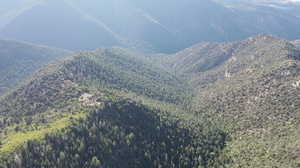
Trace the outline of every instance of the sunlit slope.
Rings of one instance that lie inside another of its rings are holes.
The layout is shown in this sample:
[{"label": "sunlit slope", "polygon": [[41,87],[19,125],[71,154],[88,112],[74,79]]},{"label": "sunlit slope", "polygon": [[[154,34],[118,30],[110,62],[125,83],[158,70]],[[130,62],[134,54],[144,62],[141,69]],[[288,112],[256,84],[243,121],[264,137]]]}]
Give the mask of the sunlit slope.
[{"label": "sunlit slope", "polygon": [[169,112],[164,112],[139,104],[126,100],[121,100],[107,104],[101,109],[94,110],[87,118],[78,120],[66,129],[47,136],[42,140],[29,141],[19,154],[14,155],[19,161],[10,161],[7,165],[14,168],[21,164],[24,168],[45,166],[54,167],[97,167],[101,166],[118,167],[150,167],[184,167],[213,166],[223,147],[227,136],[221,131],[206,124],[201,125],[200,122],[195,125],[189,122],[185,122],[180,118],[175,118],[171,116]]},{"label": "sunlit slope", "polygon": [[[234,139],[230,145],[232,149],[231,156],[235,158],[233,167],[262,167],[266,166],[281,167],[295,167],[299,166],[299,152],[300,144],[298,140],[300,135],[298,131],[300,127],[299,119],[300,101],[300,91],[299,87],[300,77],[300,52],[295,49],[290,43],[281,41],[273,44],[268,42],[260,46],[266,46],[271,45],[263,50],[255,49],[255,54],[249,55],[250,59],[242,64],[236,64],[233,58],[228,62],[226,68],[221,72],[225,77],[218,80],[213,84],[204,89],[200,89],[196,105],[198,109],[208,112],[212,114],[227,119],[229,128],[230,127],[237,131],[233,134]],[[240,69],[241,65],[245,68]],[[236,57],[238,63],[239,57]]]},{"label": "sunlit slope", "polygon": [[260,35],[243,40],[230,43],[204,43],[171,55],[148,56],[118,47],[97,49],[93,51],[83,51],[55,62],[44,68],[23,86],[3,99],[0,104],[1,137],[2,164],[11,167],[39,167],[43,166],[56,167],[66,167],[70,164],[75,167],[97,167],[101,166],[116,167],[155,167],[287,167],[295,168],[299,165],[299,125],[300,96],[299,89],[300,51],[289,41],[266,35]]},{"label": "sunlit slope", "polygon": [[227,138],[227,134],[203,118],[195,118],[189,113],[185,113],[185,106],[179,106],[189,99],[187,85],[171,74],[145,58],[141,55],[122,48],[100,48],[94,51],[81,52],[58,61],[49,65],[41,70],[28,83],[1,100],[0,107],[1,124],[0,149],[0,167],[39,167],[43,166],[56,167],[67,167],[72,165],[76,167],[96,167],[100,165],[115,167],[157,167],[161,166],[186,167],[215,165],[214,160],[218,160]]},{"label": "sunlit slope", "polygon": [[296,167],[299,162],[299,152],[294,149],[299,149],[299,142],[297,141],[299,125],[300,95],[299,89],[300,73],[300,51],[288,41],[277,38],[267,35],[260,35],[244,40],[231,43],[208,43],[197,45],[171,56],[165,58],[166,62],[182,76],[188,76],[191,85],[197,87],[194,102],[194,106],[199,112],[208,114],[215,119],[223,120],[232,133],[233,140],[229,144],[228,150],[233,160],[232,167],[262,167],[266,166],[289,167]]},{"label": "sunlit slope", "polygon": [[77,88],[81,86],[115,89],[125,92],[133,92],[139,95],[144,95],[155,99],[178,103],[184,102],[184,97],[188,95],[186,91],[186,85],[171,74],[152,63],[147,63],[143,57],[133,52],[120,48],[100,48],[94,51],[88,51],[79,53],[65,58],[59,61],[55,62],[44,68],[38,73],[25,85],[8,96],[1,102],[2,106],[2,115],[25,115],[28,113],[36,114],[51,106],[55,106],[61,99],[72,98],[80,96],[81,91]]}]

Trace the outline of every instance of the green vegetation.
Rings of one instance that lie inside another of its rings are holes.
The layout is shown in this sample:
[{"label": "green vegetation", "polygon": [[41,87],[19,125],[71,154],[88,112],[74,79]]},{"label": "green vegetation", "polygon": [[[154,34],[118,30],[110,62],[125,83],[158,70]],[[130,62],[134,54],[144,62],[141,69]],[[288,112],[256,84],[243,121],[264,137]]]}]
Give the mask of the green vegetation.
[{"label": "green vegetation", "polygon": [[16,88],[16,85],[20,85],[20,81],[21,81],[29,77],[36,71],[51,61],[53,61],[63,57],[71,53],[71,52],[64,50],[52,48],[30,44],[24,42],[20,42],[9,40],[0,40],[0,96],[6,93],[11,89]]},{"label": "green vegetation", "polygon": [[[41,143],[49,137],[55,136],[56,133],[61,132],[60,135],[68,133],[69,121],[70,117],[75,118],[79,114],[85,114],[89,116],[84,123],[89,124],[94,123],[91,119],[96,117],[90,111],[101,111],[103,105],[111,102],[115,102],[122,97],[127,97],[144,103],[156,108],[152,110],[148,109],[147,115],[158,115],[159,108],[170,109],[168,108],[177,109],[176,106],[188,107],[186,102],[190,99],[188,86],[170,73],[145,58],[127,50],[120,48],[101,48],[94,51],[88,52],[82,52],[51,64],[42,70],[24,85],[7,96],[0,103],[0,109],[1,119],[0,125],[2,129],[1,136],[2,166],[16,164],[16,161],[12,152],[19,153],[28,150],[22,147],[25,142],[35,141],[37,143]],[[204,132],[202,136],[207,136],[209,142],[214,143],[215,138],[221,140],[216,140],[217,146],[212,146],[202,151],[209,150],[215,150],[214,155],[211,154],[210,158],[206,157],[205,163],[199,162],[189,163],[194,165],[209,164],[209,160],[213,160],[224,146],[226,137],[225,133],[213,129],[210,136]],[[101,157],[94,154],[91,158],[91,164],[106,163]],[[157,129],[156,125],[161,123],[159,117],[154,117],[149,124],[154,124],[151,129]],[[171,162],[157,158],[157,164],[167,165]],[[148,144],[160,143],[160,139],[149,139]],[[116,137],[107,137],[116,139],[124,133],[118,131]],[[100,143],[110,151],[114,149],[107,145]],[[151,146],[145,152],[153,155]],[[138,129],[142,125],[131,125],[132,128]],[[62,150],[58,156],[68,157],[67,153],[61,154]],[[106,130],[110,130],[109,124],[103,126]],[[126,123],[126,119],[124,115],[120,120]],[[174,119],[183,120],[176,115],[174,114]],[[21,160],[29,160],[24,157],[17,156]],[[183,142],[176,142],[176,145],[184,145]],[[154,137],[157,130],[151,130]],[[106,119],[113,122],[114,117]],[[135,152],[140,152],[137,147],[135,147]],[[113,162],[107,160],[107,164],[112,164]],[[125,129],[123,124],[119,129]],[[187,126],[188,121],[186,121],[183,125]],[[168,131],[172,132],[172,128],[168,128]],[[71,124],[80,124],[82,121]],[[84,166],[85,162],[78,165]],[[138,112],[137,108],[132,112]],[[54,166],[54,162],[48,165]],[[138,148],[143,149],[140,144]],[[83,135],[76,135],[77,138]],[[24,163],[24,166],[30,166]],[[136,163],[137,166],[142,163]],[[143,133],[140,138],[145,135]],[[192,137],[187,141],[191,141]]]},{"label": "green vegetation", "polygon": [[84,51],[50,64],[44,68],[23,86],[9,94],[0,101],[0,168],[61,167],[164,167],[237,167],[285,167],[292,168],[300,166],[299,140],[300,118],[300,52],[290,42],[265,35],[260,35],[242,41],[218,44],[207,43],[187,49],[174,55],[164,55],[149,57],[118,47],[102,48],[92,51]]},{"label": "green vegetation", "polygon": [[296,124],[296,121],[279,124],[274,124],[267,128],[262,129],[258,129],[246,132],[241,132],[237,133],[233,139],[228,145],[229,153],[229,157],[234,159],[232,167],[282,167],[295,168],[300,166],[299,150],[300,146],[299,123],[299,117]]},{"label": "green vegetation", "polygon": [[299,118],[300,100],[299,96],[300,64],[300,51],[295,48],[290,42],[266,35],[261,35],[244,40],[232,43],[216,44],[202,44],[174,55],[164,62],[175,62],[170,66],[175,69],[179,75],[187,75],[190,82],[196,89],[196,96],[193,103],[194,109],[200,113],[205,113],[214,120],[222,121],[232,138],[228,146],[225,151],[232,160],[231,167],[299,167],[299,143],[296,138],[299,137]]},{"label": "green vegetation", "polygon": [[81,118],[85,117],[85,113],[77,113],[79,114],[74,114],[67,116],[65,116],[59,119],[49,123],[42,125],[34,130],[28,130],[23,132],[19,131],[17,131],[13,133],[8,134],[1,142],[0,153],[0,158],[5,158],[9,157],[8,155],[12,152],[23,146],[27,141],[32,140],[39,140],[43,139],[45,135],[54,132],[58,131],[70,125],[71,121],[71,119]]},{"label": "green vegetation", "polygon": [[133,52],[117,47],[111,48],[100,48],[94,51],[80,53],[71,61],[65,65],[66,69],[64,70],[64,74],[70,74],[74,75],[69,77],[83,84],[91,85],[116,89],[130,91],[156,99],[175,103],[176,102],[183,102],[189,95],[189,88],[186,84],[169,72],[163,69],[146,58]]},{"label": "green vegetation", "polygon": [[159,111],[150,109],[145,106],[137,104],[127,100],[123,100],[107,104],[102,110],[96,110],[89,115],[86,119],[80,119],[67,129],[61,132],[46,136],[44,140],[40,141],[29,141],[22,151],[20,151],[18,157],[22,158],[20,163],[13,162],[8,164],[8,167],[13,167],[19,165],[23,167],[93,167],[100,164],[105,167],[206,167],[214,163],[214,159],[217,158],[225,144],[226,136],[223,132],[217,129],[212,129],[208,126],[199,127],[197,131],[179,126],[175,120],[170,120],[170,117],[166,116]]}]

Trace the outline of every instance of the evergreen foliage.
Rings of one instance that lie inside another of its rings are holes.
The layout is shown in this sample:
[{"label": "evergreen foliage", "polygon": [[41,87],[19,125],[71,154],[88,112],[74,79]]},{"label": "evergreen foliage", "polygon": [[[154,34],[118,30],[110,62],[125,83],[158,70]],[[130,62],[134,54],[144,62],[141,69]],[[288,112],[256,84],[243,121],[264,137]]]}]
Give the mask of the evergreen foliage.
[{"label": "evergreen foliage", "polygon": [[[211,164],[215,158],[217,158],[224,146],[227,137],[225,133],[217,129],[208,131],[200,129],[196,132],[180,126],[174,121],[170,120],[167,116],[163,117],[158,115],[161,111],[154,111],[147,107],[128,100],[120,100],[120,101],[108,103],[103,109],[92,112],[86,119],[82,119],[75,121],[73,125],[63,131],[48,135],[41,141],[29,141],[27,145],[16,155],[20,158],[21,166],[25,168],[52,167],[84,167],[88,168],[93,167],[157,167],[206,167]],[[15,167],[17,162],[13,162],[6,165],[9,167]]]},{"label": "evergreen foliage", "polygon": [[122,48],[114,47],[81,52],[51,64],[44,68],[25,84],[0,100],[0,168],[77,167],[90,168],[97,167],[174,167],[208,167],[286,167],[290,168],[299,167],[300,92],[300,51],[288,41],[265,35],[260,35],[242,41],[218,44],[207,43],[192,47],[174,55],[160,55],[160,57],[145,57],[140,54]]}]

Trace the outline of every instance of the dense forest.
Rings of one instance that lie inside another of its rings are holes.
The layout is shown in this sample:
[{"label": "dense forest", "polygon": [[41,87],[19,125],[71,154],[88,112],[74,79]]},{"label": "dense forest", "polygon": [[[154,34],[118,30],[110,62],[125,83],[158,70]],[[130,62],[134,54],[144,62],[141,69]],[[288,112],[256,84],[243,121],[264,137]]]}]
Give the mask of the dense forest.
[{"label": "dense forest", "polygon": [[15,162],[7,164],[8,167],[22,167],[27,168],[50,167],[126,167],[130,168],[135,167],[204,167],[213,166],[225,145],[227,135],[219,129],[213,129],[207,125],[198,125],[197,131],[180,126],[177,121],[170,120],[169,117],[156,110],[152,110],[148,107],[133,102],[129,100],[121,100],[107,104],[100,110],[94,110],[87,118],[77,120],[68,128],[60,132],[50,135],[46,135],[44,140],[40,141],[28,141],[25,146],[15,157]]},{"label": "dense forest", "polygon": [[300,0],[152,0],[0,0],[0,168],[300,168]]},{"label": "dense forest", "polygon": [[209,114],[213,118],[223,120],[230,133],[232,140],[228,143],[229,155],[235,159],[231,167],[299,167],[300,154],[299,151],[300,144],[299,137],[299,127],[300,91],[299,87],[300,75],[300,51],[289,41],[269,35],[258,35],[244,40],[228,43],[205,43],[197,45],[170,56],[163,57],[163,61],[176,69],[177,73],[182,72],[184,76],[188,76],[189,82],[196,90],[193,107],[199,113],[204,113]]},{"label": "dense forest", "polygon": [[35,75],[0,99],[0,168],[39,168],[44,167],[97,168],[166,167],[177,168],[264,167],[281,167],[294,168],[299,167],[300,111],[299,85],[300,77],[300,52],[291,42],[266,35],[260,35],[245,40],[229,43],[204,43],[171,55],[146,55],[120,47],[100,48],[93,51],[82,51],[49,64],[38,71]]},{"label": "dense forest", "polygon": [[[128,167],[185,166],[208,165],[220,155],[222,147],[224,148],[227,137],[226,133],[214,127],[203,124],[203,129],[199,126],[199,132],[193,132],[194,127],[184,117],[172,111],[178,111],[177,106],[184,109],[189,109],[187,102],[190,98],[189,89],[186,84],[164,68],[152,63],[145,57],[138,56],[133,52],[120,48],[100,48],[94,51],[81,52],[53,63],[43,69],[24,85],[2,99],[0,106],[1,121],[0,125],[2,129],[1,134],[0,159],[3,167],[60,167],[64,166],[79,167],[88,167],[99,162],[108,167],[119,167],[124,164]],[[80,155],[84,157],[81,162],[74,162]],[[132,99],[127,101],[119,99],[126,97]],[[181,114],[187,114],[183,109]],[[93,142],[99,138],[99,143]],[[63,162],[60,157],[66,157]],[[151,108],[146,106],[141,104],[148,104]],[[58,151],[58,155],[51,155]],[[57,146],[58,142],[63,146]],[[87,147],[83,149],[79,149],[83,146]],[[181,127],[178,122],[182,122]],[[17,151],[17,155],[12,154]],[[49,158],[45,158],[46,154]]]}]

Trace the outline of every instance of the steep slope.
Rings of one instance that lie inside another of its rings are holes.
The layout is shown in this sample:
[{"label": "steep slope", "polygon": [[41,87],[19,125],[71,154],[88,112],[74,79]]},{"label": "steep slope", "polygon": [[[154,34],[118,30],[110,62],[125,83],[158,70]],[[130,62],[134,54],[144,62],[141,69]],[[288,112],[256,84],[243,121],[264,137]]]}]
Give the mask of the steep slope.
[{"label": "steep slope", "polygon": [[[77,97],[81,92],[80,86],[104,88],[120,90],[124,92],[132,92],[139,95],[143,95],[160,100],[163,100],[176,103],[183,102],[183,98],[187,95],[185,85],[169,73],[150,63],[145,62],[145,60],[135,53],[121,48],[113,47],[115,48],[100,48],[94,51],[81,52],[52,64],[43,69],[27,84],[6,97],[4,101],[0,102],[2,106],[1,115],[19,115],[36,114],[45,111],[45,107],[54,106],[62,100]],[[26,101],[26,105],[21,103]]]},{"label": "steep slope", "polygon": [[298,58],[297,52],[298,52],[290,42],[268,35],[257,35],[257,36],[249,38],[245,40],[228,43],[203,43],[184,50],[173,55],[162,58],[164,62],[181,74],[191,75],[191,80],[193,85],[204,87],[215,82],[232,76],[236,73],[244,71],[250,71],[254,68],[265,68],[286,59],[293,58]]},{"label": "steep slope", "polygon": [[[237,131],[231,145],[233,150],[231,154],[236,160],[235,167],[241,166],[252,165],[249,167],[257,167],[261,165],[277,167],[299,167],[299,150],[300,146],[299,137],[299,131],[300,126],[299,119],[300,100],[299,93],[299,70],[299,61],[291,60],[286,60],[279,64],[271,67],[268,71],[255,72],[250,75],[244,74],[231,81],[226,80],[224,83],[220,82],[214,90],[216,94],[211,94],[207,102],[203,98],[210,93],[206,92],[201,96],[200,109],[211,110],[212,114],[225,118],[229,121],[228,125]],[[210,108],[203,103],[211,103]],[[240,153],[248,153],[243,155]]]},{"label": "steep slope", "polygon": [[79,0],[66,0],[62,1],[56,0],[47,0],[42,3],[33,3],[33,7],[28,8],[18,13],[3,17],[9,19],[2,29],[0,25],[0,36],[29,41],[62,48],[73,49],[90,49],[99,46],[122,45],[122,46],[158,52],[172,53],[200,42],[207,41],[217,42],[239,40],[260,33],[267,33],[276,35],[287,39],[294,40],[300,37],[300,30],[294,28],[300,26],[300,20],[293,10],[286,10],[273,7],[258,5],[242,5],[247,7],[239,7],[244,3],[240,1],[235,3],[238,7],[229,6],[218,3],[212,0],[205,0],[201,1],[195,0],[175,2],[171,0],[166,0],[162,2],[158,0],[154,0],[150,2],[145,0],[128,0],[118,1],[104,0],[102,1],[92,0],[88,2]]},{"label": "steep slope", "polygon": [[204,43],[171,55],[160,55],[156,57],[145,57],[141,54],[120,47],[102,48],[91,51],[84,51],[57,61],[44,68],[22,87],[0,100],[0,167],[99,167],[168,167],[292,167],[299,167],[300,129],[300,99],[299,95],[300,69],[300,51],[291,42],[268,35],[259,35],[244,40],[228,43]]},{"label": "steep slope", "polygon": [[126,100],[121,100],[107,105],[102,109],[95,110],[85,119],[78,120],[69,128],[52,135],[46,136],[44,140],[40,141],[29,141],[26,146],[16,156],[15,162],[8,163],[8,166],[14,168],[20,166],[25,168],[46,166],[49,167],[102,167],[123,167],[127,168],[134,167],[193,167],[213,165],[214,158],[218,156],[220,151],[224,146],[224,142],[226,138],[225,134],[217,129],[207,130],[208,126],[202,127],[188,127],[178,124],[181,119],[172,120],[171,117],[158,111],[142,105]]},{"label": "steep slope", "polygon": [[2,95],[10,89],[15,88],[22,80],[27,78],[44,65],[52,61],[62,58],[67,55],[72,53],[70,51],[42,46],[35,45],[23,42],[14,41],[10,40],[0,40],[0,96]]},{"label": "steep slope", "polygon": [[192,85],[198,88],[194,104],[196,109],[201,113],[208,113],[215,119],[223,120],[231,131],[233,139],[229,144],[229,154],[233,159],[233,163],[232,167],[262,167],[266,166],[281,167],[297,167],[299,162],[299,150],[300,144],[298,139],[300,135],[298,131],[300,127],[299,121],[300,99],[299,85],[300,75],[300,52],[288,41],[280,39],[267,35],[261,35],[244,40],[231,43],[215,44],[208,43],[192,47],[167,58],[172,62],[171,66],[184,75],[188,75]]},{"label": "steep slope", "polygon": [[[182,105],[189,98],[186,84],[181,82],[174,76],[140,55],[125,49],[116,48],[100,48],[94,51],[81,52],[52,64],[43,69],[25,85],[1,100],[0,105],[0,167],[84,167],[99,167],[99,165],[113,167],[161,167],[193,167],[224,164],[219,158],[227,138],[227,134],[201,117],[195,118],[175,104]],[[213,162],[218,159],[221,163]],[[129,100],[124,98],[133,98]]]}]

